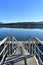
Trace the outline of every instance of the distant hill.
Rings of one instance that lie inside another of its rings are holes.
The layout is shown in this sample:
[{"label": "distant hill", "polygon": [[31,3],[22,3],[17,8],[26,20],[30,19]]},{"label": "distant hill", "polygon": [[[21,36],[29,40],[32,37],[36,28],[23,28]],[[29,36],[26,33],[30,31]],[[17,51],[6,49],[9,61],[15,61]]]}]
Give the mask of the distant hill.
[{"label": "distant hill", "polygon": [[0,27],[5,27],[10,28],[8,27],[13,28],[43,28],[43,21],[41,22],[23,22],[11,23],[0,23]]},{"label": "distant hill", "polygon": [[43,24],[43,21],[39,22],[36,23],[38,24]]},{"label": "distant hill", "polygon": [[41,22],[22,22],[10,23],[6,23],[0,22],[0,24],[43,24],[43,21],[39,21]]},{"label": "distant hill", "polygon": [[3,24],[1,21],[0,24]]},{"label": "distant hill", "polygon": [[41,22],[22,22],[10,23],[4,23],[7,24],[43,24],[43,21],[39,21]]}]

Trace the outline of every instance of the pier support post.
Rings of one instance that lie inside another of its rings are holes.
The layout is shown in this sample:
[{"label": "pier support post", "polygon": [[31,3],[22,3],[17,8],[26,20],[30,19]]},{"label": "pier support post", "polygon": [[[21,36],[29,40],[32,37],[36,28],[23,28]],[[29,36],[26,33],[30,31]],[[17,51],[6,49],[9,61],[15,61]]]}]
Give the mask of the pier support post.
[{"label": "pier support post", "polygon": [[27,65],[26,58],[24,56],[24,61],[25,65]]}]

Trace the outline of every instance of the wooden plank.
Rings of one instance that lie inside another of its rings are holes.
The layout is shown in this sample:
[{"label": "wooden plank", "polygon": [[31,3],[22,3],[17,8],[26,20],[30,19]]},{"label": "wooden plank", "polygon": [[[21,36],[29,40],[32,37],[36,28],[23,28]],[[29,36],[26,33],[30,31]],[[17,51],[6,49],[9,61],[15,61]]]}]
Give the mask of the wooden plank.
[{"label": "wooden plank", "polygon": [[[37,65],[37,63],[34,57],[31,57],[26,59],[27,63],[27,65]],[[13,61],[13,65],[24,65],[24,60],[22,60],[24,59],[20,60],[18,58],[19,62],[17,61],[15,64]],[[8,64],[10,65],[10,63],[5,63]]]},{"label": "wooden plank", "polygon": [[8,60],[5,61],[5,64],[9,64],[10,62],[14,62],[14,63],[24,60],[25,57],[26,59],[34,56],[30,55],[24,55],[26,56],[22,55],[22,56],[15,58]]},{"label": "wooden plank", "polygon": [[37,65],[37,63],[34,57],[31,57],[27,59],[27,65]]},{"label": "wooden plank", "polygon": [[9,56],[5,59],[7,60],[10,60],[14,58],[20,57],[22,55],[11,55],[13,56]]},{"label": "wooden plank", "polygon": [[[24,60],[23,60],[21,61],[20,61],[16,63],[13,64],[15,65],[24,65]],[[10,64],[9,63],[9,65],[10,65]]]},{"label": "wooden plank", "polygon": [[[27,60],[27,65],[38,65],[37,62],[36,62],[34,57],[31,57],[25,60]],[[16,63],[13,64],[15,65],[24,65],[24,61],[22,61],[24,60],[20,61]],[[9,63],[9,65],[10,65],[10,64]]]}]

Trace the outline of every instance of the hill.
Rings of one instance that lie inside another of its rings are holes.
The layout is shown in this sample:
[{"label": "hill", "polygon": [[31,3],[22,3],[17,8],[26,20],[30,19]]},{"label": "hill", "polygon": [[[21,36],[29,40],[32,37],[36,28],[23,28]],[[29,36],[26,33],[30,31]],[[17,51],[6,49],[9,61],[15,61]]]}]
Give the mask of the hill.
[{"label": "hill", "polygon": [[1,23],[0,26],[1,27],[13,28],[43,28],[43,22],[19,22],[17,23]]}]

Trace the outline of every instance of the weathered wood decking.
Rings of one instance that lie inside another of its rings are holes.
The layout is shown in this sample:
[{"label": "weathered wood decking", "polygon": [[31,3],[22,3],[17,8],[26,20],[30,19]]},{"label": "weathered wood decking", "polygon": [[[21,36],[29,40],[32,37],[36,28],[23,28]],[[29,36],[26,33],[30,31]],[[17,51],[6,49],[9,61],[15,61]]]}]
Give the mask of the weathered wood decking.
[{"label": "weathered wood decking", "polygon": [[[37,65],[37,63],[33,55],[30,55],[28,51],[24,48],[24,44],[22,43],[28,43],[28,41],[24,42],[25,41],[18,41],[18,44],[17,42],[12,44],[17,44],[18,46],[15,56],[13,53],[13,55],[9,55],[6,59],[6,64],[8,64],[12,62],[13,62],[13,65],[24,65],[25,64],[24,57],[26,60],[26,65]],[[17,55],[19,54],[24,54],[22,55]],[[22,48],[22,52],[21,50]]]},{"label": "weathered wood decking", "polygon": [[[34,57],[31,57],[25,60],[27,60],[27,65],[37,65],[36,61]],[[21,61],[14,64],[15,65],[24,65],[24,60]]]},{"label": "weathered wood decking", "polygon": [[[41,41],[37,38],[32,38],[31,40],[25,41],[17,41],[13,36],[13,39],[11,41],[9,37],[8,38],[6,37],[5,39],[0,42],[0,48],[3,44],[4,46],[1,52],[0,51],[0,56],[2,56],[2,61],[1,59],[0,65],[43,65],[43,61],[41,60],[40,53],[43,57],[43,52],[38,48],[38,44],[39,44],[43,45],[43,41]],[[38,57],[38,59],[36,58]],[[36,49],[37,49],[37,50],[36,51]],[[37,57],[36,56],[37,54]]]},{"label": "weathered wood decking", "polygon": [[[13,65],[24,65],[25,63],[23,57],[25,56],[21,56],[15,57],[17,56],[13,57],[15,56],[11,57],[7,58],[7,60],[9,60],[5,62],[8,63],[9,65],[11,64],[10,62],[10,64],[7,62],[9,62],[13,61],[14,62]],[[32,56],[28,56],[28,58],[26,60],[27,65],[37,65],[37,63],[34,57]],[[26,56],[25,57],[26,59]],[[11,59],[12,59],[12,60],[11,61]],[[19,62],[18,63],[18,61],[19,61]]]}]

